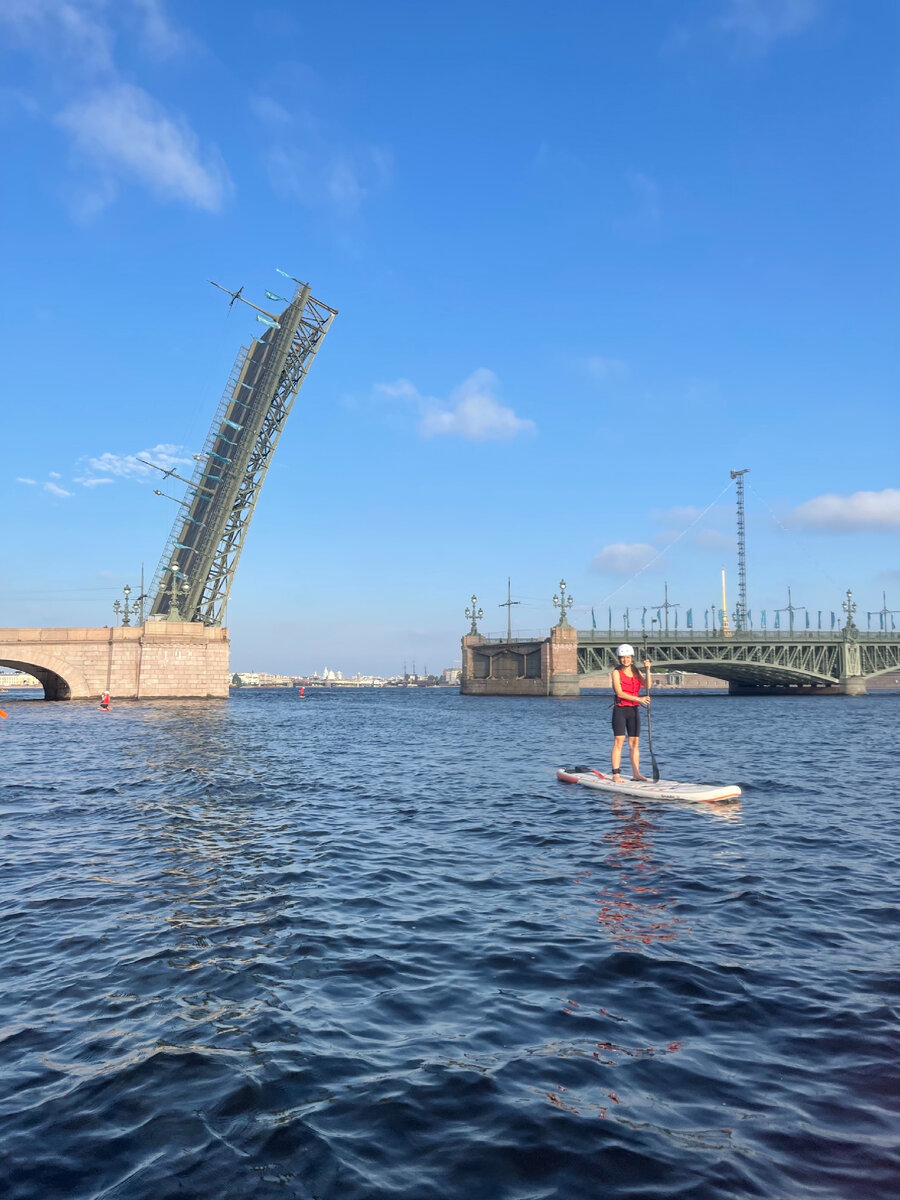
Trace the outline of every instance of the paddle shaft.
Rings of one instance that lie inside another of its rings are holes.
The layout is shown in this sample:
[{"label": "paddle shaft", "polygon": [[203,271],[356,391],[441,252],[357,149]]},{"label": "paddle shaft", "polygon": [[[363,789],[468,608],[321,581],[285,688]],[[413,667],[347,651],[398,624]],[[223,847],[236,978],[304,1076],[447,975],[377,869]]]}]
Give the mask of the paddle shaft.
[{"label": "paddle shaft", "polygon": [[652,723],[650,706],[648,705],[646,709],[647,717],[647,724],[649,751],[652,765],[652,774],[654,782],[659,782],[660,778],[660,773],[657,761],[653,750],[652,733]]},{"label": "paddle shaft", "polygon": [[[648,687],[648,703],[646,707],[649,751],[651,759],[653,781],[657,783],[660,779],[660,773],[657,761],[653,750],[652,733],[652,723],[649,692]],[[645,636],[643,648],[645,661],[648,657],[647,650],[647,642]]]}]

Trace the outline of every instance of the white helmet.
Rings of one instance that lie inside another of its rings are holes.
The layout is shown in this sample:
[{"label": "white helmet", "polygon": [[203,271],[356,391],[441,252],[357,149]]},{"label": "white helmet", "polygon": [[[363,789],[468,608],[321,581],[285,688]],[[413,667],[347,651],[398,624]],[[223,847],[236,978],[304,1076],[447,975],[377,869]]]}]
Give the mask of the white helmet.
[{"label": "white helmet", "polygon": [[617,657],[621,658],[625,656],[630,656],[634,657],[635,653],[634,649],[630,644],[624,643],[617,647],[616,652]]}]

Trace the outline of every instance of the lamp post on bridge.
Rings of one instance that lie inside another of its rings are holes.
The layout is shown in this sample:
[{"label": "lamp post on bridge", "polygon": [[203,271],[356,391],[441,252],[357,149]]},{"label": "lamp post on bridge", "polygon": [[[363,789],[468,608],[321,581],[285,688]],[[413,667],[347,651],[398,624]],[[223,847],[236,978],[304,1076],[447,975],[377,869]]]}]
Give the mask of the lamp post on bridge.
[{"label": "lamp post on bridge", "polygon": [[[179,621],[184,619],[181,608],[182,602],[190,591],[190,586],[184,576],[179,569],[177,561],[173,559],[169,566],[171,574],[169,591],[170,597],[168,619]],[[178,581],[179,575],[183,581],[179,587]]]},{"label": "lamp post on bridge", "polygon": [[846,613],[847,617],[845,628],[847,630],[855,630],[856,627],[853,615],[857,610],[857,605],[852,599],[852,592],[849,588],[846,593],[846,599],[842,604],[842,610]]},{"label": "lamp post on bridge", "polygon": [[[131,617],[139,615],[140,607],[137,599],[132,603],[128,603],[132,588],[127,583],[123,588],[124,601],[115,600],[112,607],[117,617],[121,614],[121,622],[123,626],[129,626],[131,623]],[[144,596],[138,599],[143,600]]]},{"label": "lamp post on bridge", "polygon": [[554,606],[560,609],[560,618],[558,624],[561,628],[567,627],[569,623],[565,611],[573,605],[573,597],[570,595],[566,596],[566,583],[563,578],[560,582],[560,591],[559,595],[554,595],[553,600]]},{"label": "lamp post on bridge", "polygon": [[465,617],[471,621],[470,636],[474,635],[478,635],[477,620],[482,619],[484,615],[482,609],[477,607],[477,598],[474,593],[471,598],[471,610],[467,607],[465,610]]}]

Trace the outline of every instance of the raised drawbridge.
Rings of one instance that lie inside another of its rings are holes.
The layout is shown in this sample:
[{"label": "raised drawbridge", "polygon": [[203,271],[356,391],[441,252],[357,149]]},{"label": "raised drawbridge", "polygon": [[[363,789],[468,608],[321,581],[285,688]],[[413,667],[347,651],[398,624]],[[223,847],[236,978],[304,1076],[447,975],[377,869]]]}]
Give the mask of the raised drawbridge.
[{"label": "raised drawbridge", "polygon": [[[309,285],[297,282],[296,294],[279,315],[250,304],[266,331],[239,352],[191,479],[175,520],[148,593],[151,600],[150,619],[197,622],[210,626],[223,625],[227,603],[246,534],[273,454],[299,390],[337,311],[312,297]],[[233,299],[249,305],[239,291],[229,293]],[[268,292],[270,300],[283,299]]]}]

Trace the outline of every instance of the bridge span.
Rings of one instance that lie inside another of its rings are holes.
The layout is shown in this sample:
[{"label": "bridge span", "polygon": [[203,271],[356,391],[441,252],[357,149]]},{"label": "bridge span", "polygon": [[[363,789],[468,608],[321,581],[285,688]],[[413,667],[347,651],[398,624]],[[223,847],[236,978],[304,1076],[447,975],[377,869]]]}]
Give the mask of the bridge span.
[{"label": "bridge span", "polygon": [[27,672],[41,682],[46,700],[60,700],[97,698],[106,690],[116,699],[181,698],[226,698],[229,694],[228,629],[191,622],[168,620],[116,627],[42,628],[0,628],[0,665]]},{"label": "bridge span", "polygon": [[[656,632],[646,637],[647,653],[655,671],[689,671],[728,681],[730,694],[827,694],[864,695],[867,682],[880,674],[900,670],[900,633],[863,633],[852,624],[839,631],[704,632]],[[615,646],[629,641],[643,657],[644,638],[638,630],[579,631],[561,622],[544,637],[487,637],[471,632],[463,638],[461,690],[464,694],[576,696],[583,690],[607,685],[609,672],[617,665]]]}]

